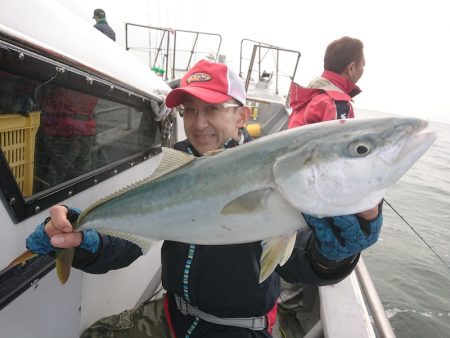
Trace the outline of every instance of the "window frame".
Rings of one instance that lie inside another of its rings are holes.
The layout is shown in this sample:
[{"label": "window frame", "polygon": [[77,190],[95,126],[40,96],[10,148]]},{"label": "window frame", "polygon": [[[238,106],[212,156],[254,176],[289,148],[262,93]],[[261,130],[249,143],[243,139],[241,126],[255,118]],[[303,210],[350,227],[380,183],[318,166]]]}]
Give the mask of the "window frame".
[{"label": "window frame", "polygon": [[[162,97],[142,93],[121,83],[116,82],[111,79],[101,77],[94,71],[81,65],[79,69],[62,61],[68,61],[57,54],[53,54],[48,51],[38,51],[18,45],[18,41],[12,41],[5,37],[0,35],[0,70],[39,81],[43,83],[54,77],[51,83],[65,88],[74,90],[118,103],[137,108],[148,114],[152,114],[152,102],[162,103]],[[161,134],[159,140],[145,150],[85,174],[79,177],[25,198],[22,194],[5,158],[2,151],[0,151],[0,171],[2,175],[0,182],[0,189],[5,202],[5,206],[9,213],[12,220],[16,224],[66,199],[116,175],[162,152],[161,143]],[[154,119],[155,123],[159,123]]]}]

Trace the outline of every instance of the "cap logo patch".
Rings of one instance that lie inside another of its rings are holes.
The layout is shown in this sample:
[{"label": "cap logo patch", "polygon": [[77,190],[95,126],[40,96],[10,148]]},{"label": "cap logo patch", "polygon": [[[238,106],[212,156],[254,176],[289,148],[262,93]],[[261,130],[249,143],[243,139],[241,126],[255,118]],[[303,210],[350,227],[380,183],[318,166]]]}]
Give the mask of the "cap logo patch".
[{"label": "cap logo patch", "polygon": [[192,82],[204,82],[209,81],[213,78],[208,74],[204,73],[193,73],[187,78],[186,82],[188,85]]}]

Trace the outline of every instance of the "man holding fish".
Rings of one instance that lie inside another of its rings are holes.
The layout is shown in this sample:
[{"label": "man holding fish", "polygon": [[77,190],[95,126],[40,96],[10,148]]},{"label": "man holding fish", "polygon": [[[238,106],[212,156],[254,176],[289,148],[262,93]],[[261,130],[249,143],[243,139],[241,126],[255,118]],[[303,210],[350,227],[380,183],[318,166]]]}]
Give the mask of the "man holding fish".
[{"label": "man holding fish", "polygon": [[[83,333],[82,337],[149,337],[138,328],[151,326],[153,337],[270,337],[277,310],[276,304],[280,291],[280,276],[286,281],[315,286],[337,283],[350,274],[357,263],[361,251],[377,241],[381,228],[382,219],[379,196],[368,211],[353,215],[318,218],[305,214],[306,224],[299,210],[287,205],[284,198],[289,199],[289,190],[278,191],[272,186],[265,188],[262,184],[256,191],[247,191],[220,208],[217,224],[231,232],[233,223],[220,223],[229,218],[243,221],[253,213],[262,215],[259,223],[266,223],[269,230],[253,231],[246,233],[239,232],[227,240],[213,240],[199,231],[191,238],[177,239],[175,231],[155,238],[165,240],[162,249],[162,284],[167,294],[155,304],[147,303],[136,310],[127,312],[128,319],[134,323],[128,330],[120,330],[120,324],[113,321],[100,321]],[[207,168],[233,150],[218,151],[224,149],[249,146],[241,144],[251,141],[244,128],[250,113],[242,80],[226,65],[201,60],[182,79],[180,88],[172,90],[165,99],[168,107],[181,106],[187,140],[177,143],[174,148],[201,158],[183,166],[192,172],[198,171],[197,164]],[[38,254],[51,254],[57,248],[76,248],[72,266],[89,273],[102,273],[127,266],[143,254],[142,248],[130,241],[102,233],[91,228],[76,232],[72,227],[79,215],[79,210],[62,206],[55,206],[50,209],[50,216],[27,239],[27,248]],[[206,202],[215,199],[204,192],[204,200],[192,205],[199,209],[208,207]],[[283,162],[273,167],[271,177],[284,172]],[[288,234],[276,233],[277,227],[289,223]],[[168,215],[179,213],[190,219],[195,216],[185,215],[175,205]],[[227,172],[222,174],[238,180],[239,172]],[[201,190],[201,176],[191,190]],[[263,237],[271,231],[275,231],[272,238]],[[246,166],[245,161],[238,161],[237,166]],[[149,225],[156,222],[151,218],[146,218]],[[139,320],[146,321],[145,326],[137,325]],[[198,223],[202,222],[202,215],[198,215]],[[149,318],[143,319],[143,312]],[[168,177],[160,176],[156,180]],[[254,175],[258,175],[256,167]]]}]

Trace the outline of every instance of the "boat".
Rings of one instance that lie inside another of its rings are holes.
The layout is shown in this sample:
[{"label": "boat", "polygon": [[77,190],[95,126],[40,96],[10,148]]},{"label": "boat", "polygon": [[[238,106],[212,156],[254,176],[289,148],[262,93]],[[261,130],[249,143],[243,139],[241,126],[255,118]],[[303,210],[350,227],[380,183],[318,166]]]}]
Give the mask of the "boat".
[{"label": "boat", "polygon": [[[52,256],[39,256],[22,265],[12,267],[8,264],[25,250],[25,238],[48,216],[48,208],[57,203],[84,208],[102,197],[148,176],[158,167],[163,146],[170,146],[183,137],[182,122],[175,109],[164,109],[164,96],[170,89],[179,86],[181,76],[200,58],[226,63],[226,58],[220,51],[222,38],[219,34],[146,26],[130,23],[126,24],[127,39],[125,48],[109,39],[56,2],[48,0],[30,0],[24,12],[19,2],[9,1],[4,4],[0,15],[0,147],[0,186],[2,235],[0,263],[0,329],[4,337],[78,337],[80,332],[100,318],[134,308],[152,296],[160,286],[160,242],[129,267],[101,275],[92,275],[73,269],[68,282],[62,286],[57,280]],[[294,81],[301,52],[250,39],[242,39],[239,73],[245,83],[252,114],[247,129],[254,138],[261,137],[285,129],[290,112],[288,92],[283,91],[282,80]],[[314,324],[307,337],[393,337],[393,332],[362,260],[353,274],[339,284],[316,289],[318,307],[312,313]],[[290,71],[280,71],[285,64],[278,56],[287,53],[292,61]],[[138,36],[144,36],[152,45],[141,46]],[[269,67],[267,53],[273,53],[275,62]],[[61,112],[62,106],[66,111],[52,118],[48,112]],[[50,33],[48,27],[58,27],[58,34]]]},{"label": "boat", "polygon": [[[128,268],[99,276],[89,275],[76,270],[72,271],[69,281],[63,287],[56,279],[53,258],[41,256],[22,267],[8,268],[9,262],[25,250],[25,239],[48,215],[48,208],[56,203],[84,208],[99,198],[150,175],[159,163],[162,145],[171,145],[171,135],[164,134],[164,127],[172,112],[161,109],[165,95],[171,88],[165,81],[127,51],[56,2],[41,0],[27,2],[27,11],[23,11],[23,5],[13,1],[3,2],[0,15],[1,95],[0,113],[1,153],[0,159],[1,195],[0,217],[3,230],[0,260],[1,271],[0,324],[2,336],[17,337],[78,337],[80,330],[87,327],[100,317],[120,312],[125,308],[132,308],[149,296],[160,283],[160,246],[156,245],[150,252]],[[63,162],[52,162],[48,154],[85,164],[80,171],[70,165],[65,167]],[[44,110],[56,112],[65,112],[52,121]],[[49,27],[57,27],[58,33],[51,32]],[[88,161],[82,149],[88,149]],[[50,320],[51,312],[55,317]]]}]

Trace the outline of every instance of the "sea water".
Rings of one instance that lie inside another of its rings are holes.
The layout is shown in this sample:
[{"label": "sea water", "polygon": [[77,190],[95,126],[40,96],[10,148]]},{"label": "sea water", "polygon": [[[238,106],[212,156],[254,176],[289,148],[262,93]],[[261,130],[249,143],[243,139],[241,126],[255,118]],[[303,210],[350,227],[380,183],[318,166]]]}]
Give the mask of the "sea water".
[{"label": "sea water", "polygon": [[[379,241],[375,245],[364,252],[363,256],[395,333],[398,338],[422,337],[427,338],[450,337],[450,269],[443,264],[432,251],[419,237],[420,236],[432,247],[448,266],[450,266],[450,125],[436,122],[429,122],[429,128],[437,133],[437,140],[424,156],[387,192],[385,198],[399,214],[395,212],[385,203],[383,208],[384,222]],[[375,116],[374,112],[358,110],[358,117]],[[414,228],[418,235],[404,222],[406,221]]]}]

